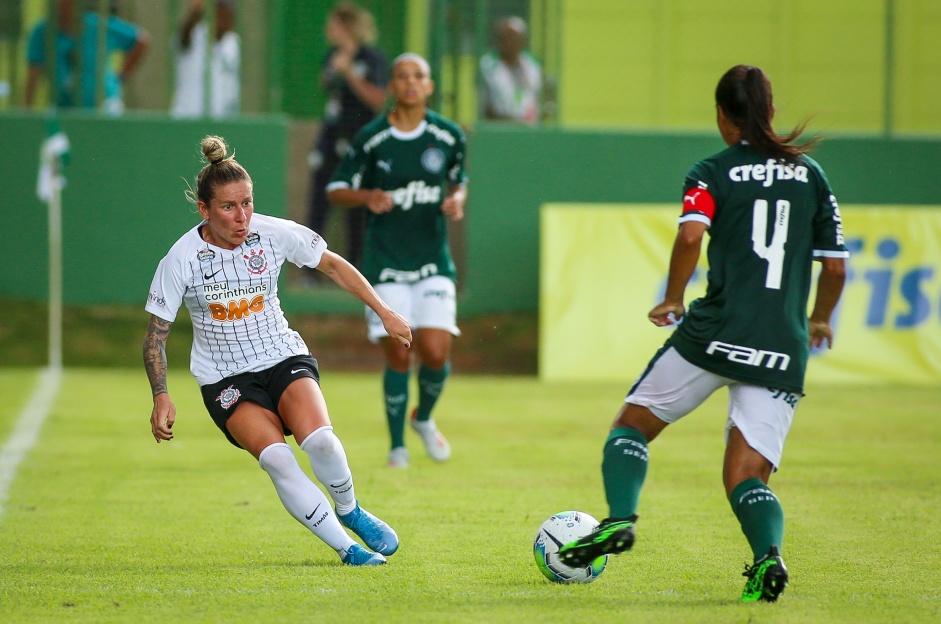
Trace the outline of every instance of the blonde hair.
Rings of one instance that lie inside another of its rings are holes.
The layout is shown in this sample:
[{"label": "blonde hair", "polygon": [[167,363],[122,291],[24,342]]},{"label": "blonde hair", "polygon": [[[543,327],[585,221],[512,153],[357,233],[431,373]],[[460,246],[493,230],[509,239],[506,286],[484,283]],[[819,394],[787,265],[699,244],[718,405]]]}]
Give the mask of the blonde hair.
[{"label": "blonde hair", "polygon": [[195,187],[190,187],[185,193],[187,200],[194,204],[202,202],[208,206],[214,194],[215,188],[232,182],[247,181],[251,183],[251,179],[244,167],[234,159],[234,153],[227,157],[228,147],[223,137],[208,135],[200,141],[200,149],[206,164],[195,177]]},{"label": "blonde hair", "polygon": [[350,33],[359,44],[374,44],[377,38],[376,26],[374,18],[371,13],[352,2],[342,1],[335,5],[330,14],[330,18],[338,20]]}]

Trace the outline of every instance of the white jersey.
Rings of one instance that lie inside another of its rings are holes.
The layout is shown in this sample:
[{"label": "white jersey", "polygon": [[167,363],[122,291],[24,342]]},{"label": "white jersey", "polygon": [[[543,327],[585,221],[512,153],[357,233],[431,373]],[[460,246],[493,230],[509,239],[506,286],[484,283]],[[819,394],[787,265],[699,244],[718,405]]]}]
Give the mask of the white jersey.
[{"label": "white jersey", "polygon": [[278,298],[278,279],[284,262],[289,261],[298,266],[317,267],[328,246],[321,236],[296,222],[255,213],[250,220],[250,233],[243,244],[232,250],[223,249],[205,242],[199,233],[204,222],[190,230],[179,239],[160,262],[153,280],[145,309],[160,318],[173,323],[181,306],[185,303],[191,318],[194,332],[190,368],[200,385],[207,385],[236,374],[267,369],[291,356],[309,354],[309,349],[300,335],[289,327]]}]

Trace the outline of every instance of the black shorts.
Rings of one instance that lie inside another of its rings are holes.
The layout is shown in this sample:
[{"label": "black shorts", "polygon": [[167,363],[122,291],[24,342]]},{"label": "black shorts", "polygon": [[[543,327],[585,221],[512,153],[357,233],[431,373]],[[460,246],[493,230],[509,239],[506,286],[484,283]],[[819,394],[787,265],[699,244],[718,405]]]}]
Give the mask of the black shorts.
[{"label": "black shorts", "polygon": [[[242,448],[231,435],[227,429],[226,424],[238,405],[245,401],[251,401],[280,416],[277,407],[283,393],[292,382],[303,377],[313,378],[319,385],[319,371],[316,359],[308,355],[290,357],[274,366],[261,371],[244,373],[225,378],[218,382],[200,387],[205,406],[216,425],[233,445]],[[287,436],[292,434],[282,420],[283,433]]]}]

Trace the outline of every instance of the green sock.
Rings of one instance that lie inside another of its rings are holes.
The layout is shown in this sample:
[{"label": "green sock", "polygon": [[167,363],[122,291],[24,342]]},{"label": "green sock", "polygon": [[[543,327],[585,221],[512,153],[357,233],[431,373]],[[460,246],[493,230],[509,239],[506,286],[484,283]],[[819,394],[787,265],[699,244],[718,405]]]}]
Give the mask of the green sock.
[{"label": "green sock", "polygon": [[731,506],[741,525],[742,530],[753,551],[755,561],[767,554],[772,546],[776,546],[780,550],[783,541],[784,525],[784,514],[778,499],[769,487],[759,479],[754,478],[743,481],[735,487],[730,497]]},{"label": "green sock", "polygon": [[408,390],[409,372],[397,372],[387,367],[384,372],[383,381],[383,390],[385,399],[386,413],[391,440],[391,448],[404,446],[404,429],[408,399]]},{"label": "green sock", "polygon": [[440,369],[436,370],[420,365],[418,372],[419,398],[416,414],[416,421],[427,421],[431,416],[431,412],[439,397],[442,391],[450,372],[450,363],[448,362]]},{"label": "green sock", "polygon": [[639,497],[646,475],[648,464],[648,453],[647,440],[641,432],[630,428],[616,428],[609,434],[603,450],[602,475],[608,504],[610,509],[610,518],[625,518],[636,514]]}]

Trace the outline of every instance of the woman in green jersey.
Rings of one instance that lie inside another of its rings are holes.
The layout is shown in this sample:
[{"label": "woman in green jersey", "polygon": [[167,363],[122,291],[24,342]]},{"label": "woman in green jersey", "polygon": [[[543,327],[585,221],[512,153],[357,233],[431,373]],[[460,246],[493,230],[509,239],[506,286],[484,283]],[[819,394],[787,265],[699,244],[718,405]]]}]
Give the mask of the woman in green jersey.
[{"label": "woman in green jersey", "polygon": [[[414,331],[413,350],[418,359],[418,401],[410,416],[411,427],[420,435],[429,456],[438,462],[450,458],[450,447],[431,415],[450,372],[450,353],[453,337],[461,334],[456,324],[455,269],[448,244],[446,220],[462,220],[466,198],[466,177],[464,172],[465,138],[459,126],[427,108],[427,101],[434,89],[427,61],[419,55],[406,53],[393,60],[389,91],[395,103],[389,112],[374,119],[357,134],[327,188],[330,201],[343,207],[368,206],[365,246],[360,268],[382,299],[409,321]],[[411,351],[389,337],[376,316],[367,309],[369,339],[382,344],[386,365],[382,382],[391,443],[388,465],[395,468],[408,467],[409,457],[404,438],[411,360]]]},{"label": "woman in green jersey", "polygon": [[[638,500],[648,466],[648,446],[667,425],[680,420],[721,386],[730,389],[723,480],[728,499],[753,552],[753,564],[747,568],[742,601],[775,601],[788,583],[788,573],[781,556],[784,521],[782,507],[767,482],[778,466],[797,403],[803,395],[803,380],[810,346],[832,345],[831,316],[843,288],[846,256],[839,209],[822,168],[805,154],[815,142],[794,145],[805,124],[783,137],[775,133],[771,123],[774,112],[770,82],[760,68],[738,65],[720,79],[715,94],[719,132],[729,148],[696,164],[686,176],[678,233],[673,248],[664,300],[650,311],[648,319],[657,326],[679,325],[629,391],[604,446],[602,472],[610,514],[593,533],[560,549],[562,559],[572,565],[583,565],[604,554],[624,552],[633,546]],[[685,308],[684,292],[699,259],[703,237],[709,230],[707,294]],[[809,318],[806,313],[814,259],[822,263],[814,306]]]}]

